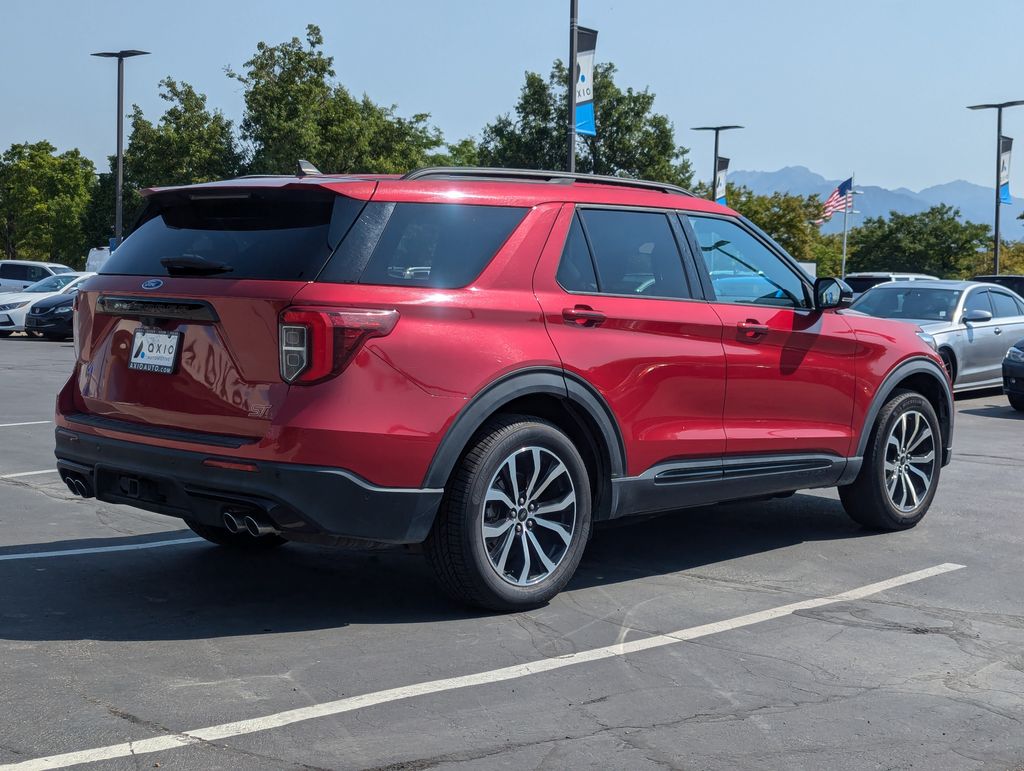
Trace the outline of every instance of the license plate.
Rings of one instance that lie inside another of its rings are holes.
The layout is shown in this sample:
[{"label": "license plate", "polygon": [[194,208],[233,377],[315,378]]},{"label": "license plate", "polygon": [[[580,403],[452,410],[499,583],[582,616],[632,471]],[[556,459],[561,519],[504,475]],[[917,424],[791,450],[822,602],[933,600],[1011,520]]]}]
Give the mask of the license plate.
[{"label": "license plate", "polygon": [[163,374],[170,374],[174,371],[177,361],[180,345],[181,333],[141,330],[134,331],[131,357],[128,365],[130,369]]}]

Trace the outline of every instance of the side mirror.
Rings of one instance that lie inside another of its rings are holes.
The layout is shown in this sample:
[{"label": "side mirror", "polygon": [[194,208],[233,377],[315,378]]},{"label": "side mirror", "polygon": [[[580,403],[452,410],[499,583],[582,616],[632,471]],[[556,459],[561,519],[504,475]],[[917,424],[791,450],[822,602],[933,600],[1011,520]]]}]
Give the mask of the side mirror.
[{"label": "side mirror", "polygon": [[979,309],[966,311],[963,315],[962,320],[968,323],[983,323],[991,321],[993,317],[991,312]]},{"label": "side mirror", "polygon": [[840,279],[823,277],[815,280],[814,287],[814,295],[815,309],[820,310],[849,307],[853,301],[853,291],[850,286]]}]

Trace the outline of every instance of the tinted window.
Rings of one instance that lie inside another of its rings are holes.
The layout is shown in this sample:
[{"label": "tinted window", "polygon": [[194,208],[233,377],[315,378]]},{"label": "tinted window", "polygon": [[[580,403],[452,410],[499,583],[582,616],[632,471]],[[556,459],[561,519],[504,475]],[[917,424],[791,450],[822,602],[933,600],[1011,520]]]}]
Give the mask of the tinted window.
[{"label": "tinted window", "polygon": [[989,298],[989,292],[986,290],[971,291],[965,300],[964,311],[967,312],[977,310],[986,311],[992,314],[992,307]]},{"label": "tinted window", "polygon": [[804,284],[799,277],[783,260],[747,231],[733,222],[712,218],[689,216],[689,220],[695,232],[718,302],[750,304],[790,307],[808,307],[809,303]]},{"label": "tinted window", "polygon": [[229,266],[231,270],[210,276],[235,280],[244,278],[298,280],[314,280],[336,245],[362,207],[363,203],[322,191],[255,190],[236,194],[172,194],[156,197],[150,202],[134,232],[112,253],[101,269],[103,274],[166,275],[169,270],[160,262],[162,258],[199,257],[209,262]]},{"label": "tinted window", "polygon": [[599,290],[590,252],[578,216],[574,216],[571,225],[558,269],[557,278],[558,283],[565,289],[572,292],[595,293]]},{"label": "tinted window", "polygon": [[586,209],[580,212],[594,252],[599,289],[601,293],[669,298],[691,298],[678,247],[667,216],[663,213],[634,211]]},{"label": "tinted window", "polygon": [[441,288],[455,288],[465,286],[476,278],[524,217],[527,210],[523,208],[446,204],[403,203],[395,205],[364,270],[358,283]]},{"label": "tinted window", "polygon": [[951,320],[961,293],[960,290],[927,288],[915,288],[914,282],[905,282],[900,285],[874,288],[857,299],[851,307],[855,310],[874,316],[884,318],[941,321]]},{"label": "tinted window", "polygon": [[888,277],[854,277],[848,276],[845,280],[854,292],[859,294],[865,292],[872,287],[890,280]]},{"label": "tinted window", "polygon": [[27,266],[26,271],[26,280],[37,282],[51,275],[51,273],[43,268],[38,266]]},{"label": "tinted window", "polygon": [[5,264],[0,263],[0,277],[13,280],[23,281],[27,280],[28,273],[27,266],[7,263]]},{"label": "tinted window", "polygon": [[994,317],[999,318],[1013,317],[1021,314],[1016,301],[1010,296],[1001,292],[995,291],[991,291],[990,296],[994,309]]}]

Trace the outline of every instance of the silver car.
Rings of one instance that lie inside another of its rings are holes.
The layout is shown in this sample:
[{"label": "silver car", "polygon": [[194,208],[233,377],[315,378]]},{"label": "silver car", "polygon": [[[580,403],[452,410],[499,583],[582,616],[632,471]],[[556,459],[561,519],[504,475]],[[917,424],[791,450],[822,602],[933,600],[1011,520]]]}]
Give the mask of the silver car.
[{"label": "silver car", "polygon": [[1009,347],[1024,334],[1024,299],[1004,287],[988,283],[946,280],[920,281],[909,283],[899,282],[877,285],[853,302],[852,309],[873,316],[905,321],[915,324],[934,338],[936,347],[949,371],[956,391],[1002,386],[1001,365]]}]

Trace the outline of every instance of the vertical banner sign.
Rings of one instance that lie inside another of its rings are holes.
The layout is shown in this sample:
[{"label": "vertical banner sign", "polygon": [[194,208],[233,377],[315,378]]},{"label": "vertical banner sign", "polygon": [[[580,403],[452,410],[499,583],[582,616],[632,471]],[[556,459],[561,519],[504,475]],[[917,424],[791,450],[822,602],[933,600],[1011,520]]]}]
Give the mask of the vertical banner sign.
[{"label": "vertical banner sign", "polygon": [[717,167],[715,171],[715,201],[722,205],[726,205],[726,178],[730,159],[725,157],[719,156],[717,159]]},{"label": "vertical banner sign", "polygon": [[1013,140],[1011,137],[1003,136],[1000,139],[1000,161],[999,190],[1000,202],[1003,204],[1011,204],[1012,200],[1009,189],[1009,172],[1011,152]]},{"label": "vertical banner sign", "polygon": [[578,26],[577,37],[576,86],[576,110],[575,121],[577,134],[589,136],[596,136],[596,129],[594,103],[593,73],[597,34],[596,30]]}]

